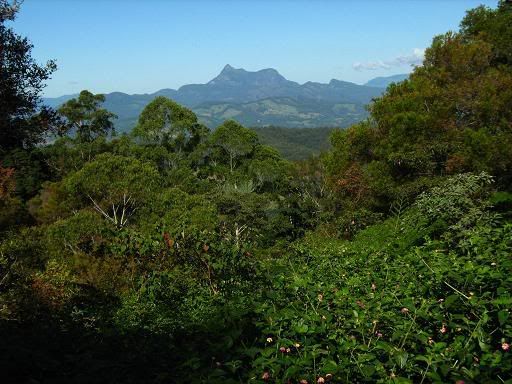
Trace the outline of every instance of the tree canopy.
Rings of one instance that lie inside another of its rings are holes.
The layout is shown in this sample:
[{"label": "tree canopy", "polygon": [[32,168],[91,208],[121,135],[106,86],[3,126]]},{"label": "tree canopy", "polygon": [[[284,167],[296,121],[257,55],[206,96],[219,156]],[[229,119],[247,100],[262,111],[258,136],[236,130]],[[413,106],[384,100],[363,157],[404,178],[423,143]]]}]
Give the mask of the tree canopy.
[{"label": "tree canopy", "polygon": [[[461,30],[456,33],[451,32],[435,37],[430,47],[426,51],[423,65],[416,68],[407,80],[390,86],[383,96],[370,105],[370,119],[333,135],[332,144],[334,148],[330,156],[329,165],[333,184],[337,185],[340,191],[349,195],[360,196],[361,191],[366,190],[366,201],[372,201],[370,197],[387,199],[394,194],[393,189],[400,185],[409,184],[412,192],[418,193],[426,177],[472,171],[486,171],[498,177],[499,182],[510,185],[512,169],[511,158],[507,150],[512,144],[512,70],[507,58],[511,51],[510,40],[505,38],[510,32],[512,16],[510,3],[503,2],[494,10],[483,7],[470,11],[461,23]],[[381,180],[376,184],[375,176]],[[378,177],[374,171],[379,168]]]},{"label": "tree canopy", "polygon": [[137,126],[133,129],[133,135],[146,143],[162,144],[171,147],[175,152],[190,151],[201,141],[208,129],[204,126],[198,123],[196,115],[190,110],[163,96],[158,96],[146,106],[140,115]]},{"label": "tree canopy", "polygon": [[237,160],[241,157],[250,154],[254,149],[258,141],[257,134],[232,120],[228,120],[218,127],[211,136],[210,142],[214,147],[218,147],[228,158],[230,170],[232,173],[236,165]]},{"label": "tree canopy", "polygon": [[84,142],[91,142],[96,138],[102,136],[106,136],[114,132],[113,118],[115,119],[116,115],[99,106],[105,101],[104,95],[100,94],[95,95],[86,90],[80,92],[79,97],[69,100],[58,109],[58,113],[66,119],[66,124],[63,125],[59,133],[62,135],[71,132],[76,134],[78,140]]},{"label": "tree canopy", "polygon": [[14,148],[23,148],[32,146],[43,141],[47,133],[55,130],[56,120],[55,114],[51,109],[41,106],[41,92],[50,76],[56,69],[55,61],[49,61],[44,65],[40,65],[32,58],[31,53],[33,46],[28,39],[16,34],[13,29],[6,25],[7,21],[14,20],[19,7],[17,2],[12,3],[2,0],[0,4],[0,134],[0,150],[10,150]]}]

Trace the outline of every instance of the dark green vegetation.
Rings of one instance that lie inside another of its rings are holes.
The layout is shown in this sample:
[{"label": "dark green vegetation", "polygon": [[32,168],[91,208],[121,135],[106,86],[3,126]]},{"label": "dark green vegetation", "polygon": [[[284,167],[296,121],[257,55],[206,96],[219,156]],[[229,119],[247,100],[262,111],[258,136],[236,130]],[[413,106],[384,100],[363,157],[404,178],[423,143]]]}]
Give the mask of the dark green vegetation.
[{"label": "dark green vegetation", "polygon": [[[146,105],[157,96],[164,96],[190,108],[198,116],[198,120],[212,129],[228,119],[234,119],[243,125],[263,127],[272,125],[292,128],[325,126],[336,127],[346,127],[368,116],[364,106],[374,97],[380,96],[388,83],[388,78],[380,78],[381,86],[363,86],[333,79],[327,84],[308,82],[302,85],[286,79],[273,69],[266,69],[254,72],[237,69],[227,65],[219,75],[206,84],[185,85],[178,90],[164,89],[152,94],[128,95],[117,91],[106,95],[104,107],[120,117],[115,123],[117,132],[129,132],[136,124],[138,116]],[[43,99],[45,103],[55,108],[77,95]],[[398,81],[392,76],[391,81]]]},{"label": "dark green vegetation", "polygon": [[329,138],[334,128],[293,128],[271,127],[264,128],[250,128],[257,133],[260,140],[263,144],[273,147],[287,160],[304,160],[329,149],[330,145]]},{"label": "dark green vegetation", "polygon": [[[343,131],[335,130],[331,137],[332,147],[324,154],[296,164],[283,160],[276,151],[261,143],[256,133],[229,119],[211,134],[192,111],[167,98],[157,97],[143,110],[132,133],[106,140],[114,118],[101,103],[103,97],[85,92],[62,108],[51,126],[37,126],[38,138],[52,127],[63,136],[50,145],[36,147],[32,131],[19,128],[34,117],[23,115],[24,82],[1,100],[14,106],[0,127],[2,136],[18,137],[0,147],[0,364],[3,382],[24,383],[387,383],[510,383],[512,379],[512,155],[512,6],[502,1],[495,10],[482,7],[469,11],[458,32],[435,37],[424,62],[406,81],[390,86],[383,97],[370,104],[370,118]],[[19,74],[8,70],[2,55],[2,87]],[[0,15],[13,14],[6,1],[0,0]],[[1,27],[2,47],[14,35]]]}]

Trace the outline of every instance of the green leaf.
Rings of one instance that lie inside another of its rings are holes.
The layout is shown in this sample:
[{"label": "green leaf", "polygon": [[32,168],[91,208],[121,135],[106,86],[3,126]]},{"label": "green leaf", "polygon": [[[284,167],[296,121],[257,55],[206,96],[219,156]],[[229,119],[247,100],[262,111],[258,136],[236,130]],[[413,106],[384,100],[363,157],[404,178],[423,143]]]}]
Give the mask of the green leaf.
[{"label": "green leaf", "polygon": [[506,322],[509,316],[509,312],[505,310],[503,310],[498,312],[498,319],[501,326],[503,326]]},{"label": "green leaf", "polygon": [[337,363],[333,360],[329,360],[323,363],[323,370],[327,373],[332,373],[337,371],[338,367]]},{"label": "green leaf", "polygon": [[404,368],[408,360],[409,355],[407,352],[403,351],[399,352],[395,355],[395,360],[402,369]]},{"label": "green leaf", "polygon": [[369,365],[365,365],[361,367],[362,374],[363,373],[366,377],[370,377],[375,373],[375,369],[373,366]]},{"label": "green leaf", "polygon": [[455,303],[459,298],[459,296],[454,294],[447,297],[444,303],[444,304],[446,308],[450,308],[454,302]]}]

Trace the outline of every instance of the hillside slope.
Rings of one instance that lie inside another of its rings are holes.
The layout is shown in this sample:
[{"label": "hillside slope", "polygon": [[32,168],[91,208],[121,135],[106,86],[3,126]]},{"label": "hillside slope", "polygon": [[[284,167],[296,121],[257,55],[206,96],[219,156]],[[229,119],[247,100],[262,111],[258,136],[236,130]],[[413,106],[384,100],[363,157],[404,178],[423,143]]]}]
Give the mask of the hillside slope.
[{"label": "hillside slope", "polygon": [[262,128],[254,127],[253,130],[257,133],[261,143],[268,145],[278,150],[283,157],[289,160],[304,160],[323,151],[328,150],[330,146],[329,137],[334,128],[321,127],[315,128],[296,128],[296,129],[277,127],[266,127]]}]

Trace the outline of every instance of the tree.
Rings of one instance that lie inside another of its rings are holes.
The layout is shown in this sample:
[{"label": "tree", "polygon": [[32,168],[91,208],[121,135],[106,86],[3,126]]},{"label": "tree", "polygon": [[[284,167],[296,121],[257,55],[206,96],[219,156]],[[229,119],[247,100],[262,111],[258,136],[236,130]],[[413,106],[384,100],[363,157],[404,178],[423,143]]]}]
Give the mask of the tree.
[{"label": "tree", "polygon": [[7,20],[14,20],[15,16],[19,9],[20,3],[16,0],[15,0],[11,3],[10,3],[6,0],[0,0],[0,22],[3,22],[2,23]]},{"label": "tree", "polygon": [[228,120],[218,127],[212,135],[210,141],[212,145],[218,147],[227,154],[229,160],[230,172],[233,173],[237,161],[242,157],[250,154],[258,143],[258,138],[256,133],[244,127],[235,121],[233,120]]},{"label": "tree", "polygon": [[12,194],[15,189],[15,183],[13,175],[14,175],[14,168],[5,168],[0,165],[0,200],[6,199]]},{"label": "tree", "polygon": [[15,168],[3,167],[0,163],[0,233],[6,229],[12,228],[13,225],[19,224],[23,221],[24,217],[21,200],[17,197],[14,194],[16,188],[15,173]]},{"label": "tree", "polygon": [[138,124],[133,131],[133,135],[146,143],[164,145],[176,152],[191,151],[196,147],[207,134],[208,130],[204,125],[198,123],[196,115],[190,110],[163,96],[159,96],[147,105],[139,116]]},{"label": "tree", "polygon": [[512,2],[501,0],[495,10],[488,7],[482,6],[469,10],[460,25],[461,29],[461,35],[468,41],[476,39],[484,40],[493,46],[493,60],[497,63],[504,63],[512,64],[512,28],[509,27],[512,23]]},{"label": "tree", "polygon": [[259,192],[266,191],[272,192],[281,191],[286,191],[289,181],[287,175],[291,174],[291,164],[282,159],[278,151],[273,148],[263,145],[259,145],[255,147],[254,155],[248,165],[248,173],[255,182]]},{"label": "tree", "polygon": [[469,12],[462,22],[460,31],[447,33],[434,38],[430,47],[426,50],[423,65],[416,68],[407,80],[390,86],[384,95],[369,106],[370,119],[350,127],[347,131],[334,133],[332,137],[333,150],[325,160],[334,188],[353,201],[364,200],[383,210],[396,198],[409,200],[431,183],[434,177],[465,172],[487,172],[497,177],[498,184],[509,189],[512,185],[510,148],[512,141],[512,48],[510,44],[512,33],[512,5],[502,1],[495,11],[482,6]]},{"label": "tree", "polygon": [[66,123],[60,133],[61,134],[67,133],[74,130],[80,142],[91,142],[96,138],[102,136],[106,136],[110,133],[114,133],[114,127],[113,120],[118,116],[99,106],[105,101],[105,96],[101,94],[93,94],[86,90],[80,92],[79,97],[69,100],[58,109],[59,114],[66,118]]},{"label": "tree", "polygon": [[124,227],[130,218],[160,185],[160,177],[157,170],[151,165],[132,158],[106,153],[97,156],[94,161],[88,163],[79,171],[69,176],[63,180],[64,188],[74,202],[75,207],[80,208],[92,205],[94,209],[109,221],[118,227]]},{"label": "tree", "polygon": [[37,64],[31,56],[32,45],[27,39],[15,34],[13,30],[5,25],[5,21],[14,20],[20,4],[16,1],[11,3],[6,0],[0,0],[0,150],[8,150],[22,147],[26,148],[34,145],[44,140],[46,133],[54,129],[58,121],[55,111],[45,107],[41,107],[41,92],[44,87],[44,83],[56,69],[54,61],[49,61],[43,66]]}]

